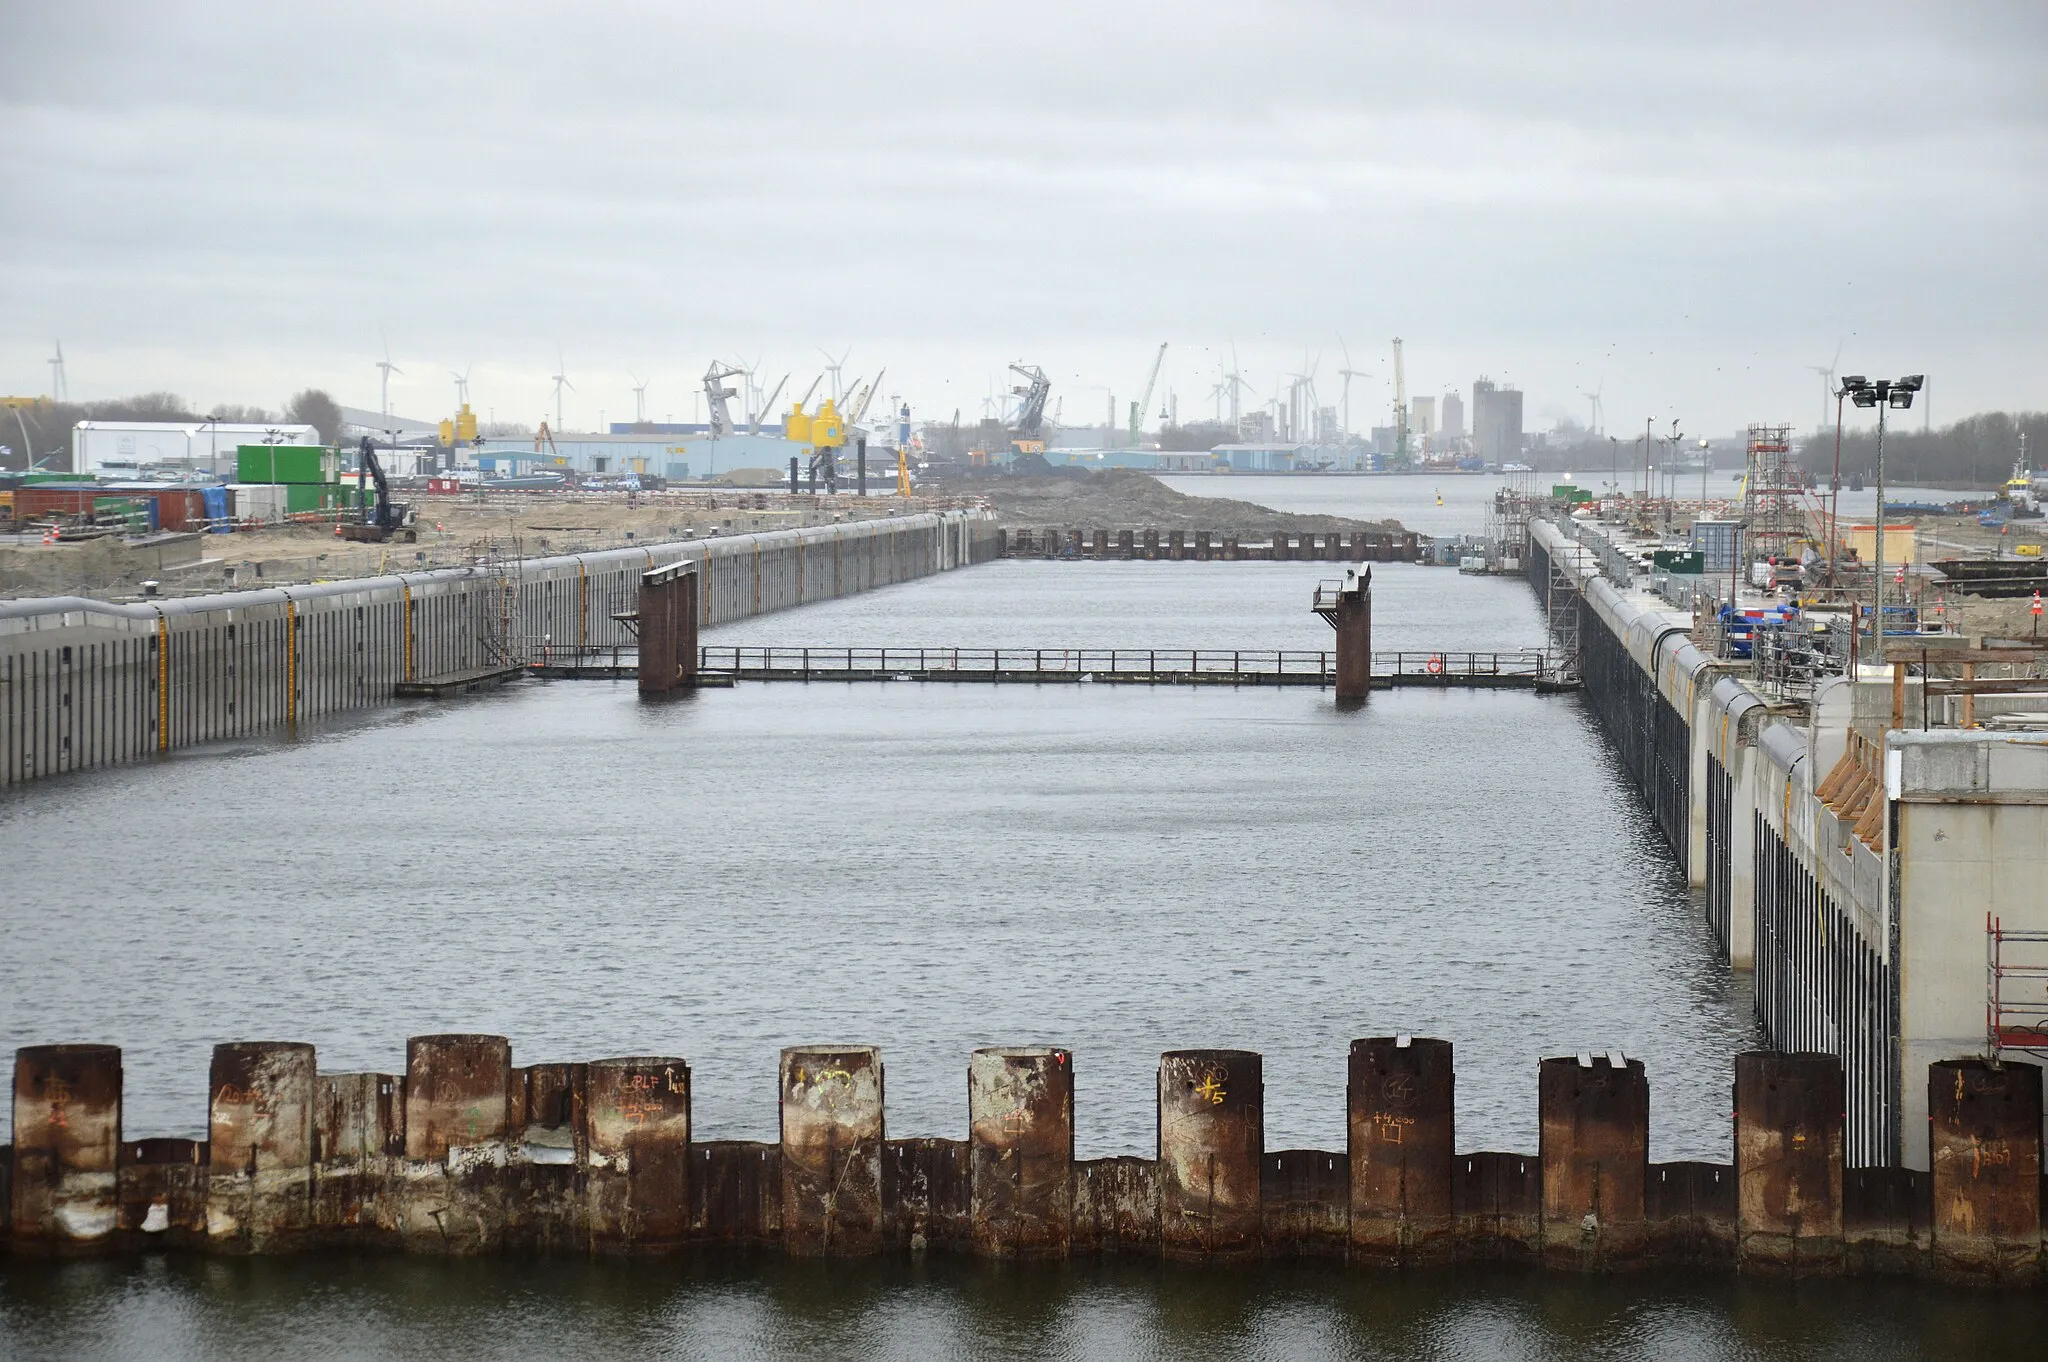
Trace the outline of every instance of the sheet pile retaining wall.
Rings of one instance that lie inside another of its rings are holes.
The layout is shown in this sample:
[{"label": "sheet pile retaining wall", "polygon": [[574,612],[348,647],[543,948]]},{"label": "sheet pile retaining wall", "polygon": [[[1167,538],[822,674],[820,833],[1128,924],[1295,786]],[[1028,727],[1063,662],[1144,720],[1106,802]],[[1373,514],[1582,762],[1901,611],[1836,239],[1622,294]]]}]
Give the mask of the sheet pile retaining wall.
[{"label": "sheet pile retaining wall", "polygon": [[676,1055],[515,1066],[503,1036],[443,1035],[412,1038],[402,1073],[320,1074],[311,1045],[258,1041],[217,1046],[209,1082],[207,1139],[130,1140],[121,1125],[121,1052],[107,1045],[36,1046],[16,1052],[13,1145],[0,1150],[0,1243],[23,1255],[81,1255],[157,1247],[229,1254],[368,1247],[431,1254],[519,1251],[651,1255],[693,1247],[769,1247],[794,1256],[846,1257],[940,1249],[1004,1259],[1123,1253],[1208,1262],[1320,1256],[1377,1265],[1513,1258],[1581,1272],[1681,1263],[1783,1275],[1902,1271],[1975,1281],[2039,1284],[2042,1272],[2040,1068],[1962,1059],[1929,1067],[1930,1139],[1947,1153],[1931,1171],[1848,1169],[1844,1158],[1841,1067],[1831,1056],[1751,1052],[1736,1058],[1730,1163],[1649,1161],[1649,1086],[1643,1063],[1614,1052],[1543,1059],[1537,1076],[1540,1153],[1455,1152],[1452,1045],[1442,1040],[1385,1036],[1351,1042],[1344,1150],[1267,1150],[1261,1056],[1240,1050],[1171,1050],[1159,1060],[1157,1142],[1151,1157],[1074,1158],[1074,1056],[1059,1047],[988,1048],[971,1057],[967,1139],[889,1138],[881,1052],[859,1045],[785,1049],[778,1067],[779,1139],[773,1143],[695,1139],[690,1064]]},{"label": "sheet pile retaining wall", "polygon": [[634,644],[631,628],[614,616],[635,609],[640,575],[652,567],[697,562],[704,626],[852,594],[995,558],[998,548],[994,521],[982,512],[943,512],[804,529],[666,543],[484,566],[119,605],[76,597],[0,602],[0,786],[114,764],[200,743],[248,736],[306,719],[385,703],[397,684]]},{"label": "sheet pile retaining wall", "polygon": [[1772,705],[1691,642],[1685,615],[1638,604],[1601,575],[1592,553],[1573,544],[1557,526],[1532,523],[1528,571],[1537,590],[1545,595],[1555,566],[1572,585],[1585,696],[1691,884],[1702,890],[1706,924],[1733,965],[1754,969],[1754,1011],[1765,1038],[1780,1050],[1830,1052],[1845,1064],[1847,1160],[1856,1169],[1900,1164],[1906,1151],[1898,970],[1886,916],[1882,858],[1849,832],[1812,790],[1818,783],[1804,727],[1773,719]]}]

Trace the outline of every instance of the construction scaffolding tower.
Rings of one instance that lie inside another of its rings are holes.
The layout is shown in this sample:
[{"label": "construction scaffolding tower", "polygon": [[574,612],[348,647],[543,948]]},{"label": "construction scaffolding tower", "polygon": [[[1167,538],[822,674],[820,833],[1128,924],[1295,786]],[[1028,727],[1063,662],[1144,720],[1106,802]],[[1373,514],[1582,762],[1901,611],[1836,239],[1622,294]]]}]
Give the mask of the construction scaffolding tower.
[{"label": "construction scaffolding tower", "polygon": [[2048,932],[2005,929],[2000,919],[1987,914],[1987,1041],[1993,1059],[2005,1051],[2019,1051],[2040,1058],[2048,1057]]},{"label": "construction scaffolding tower", "polygon": [[[1798,556],[1797,543],[1808,538],[1809,530],[1801,502],[1806,488],[1791,460],[1790,426],[1751,424],[1747,432],[1747,463],[1742,520],[1749,542],[1749,561]],[[1739,570],[1746,575],[1747,565],[1738,553]]]}]

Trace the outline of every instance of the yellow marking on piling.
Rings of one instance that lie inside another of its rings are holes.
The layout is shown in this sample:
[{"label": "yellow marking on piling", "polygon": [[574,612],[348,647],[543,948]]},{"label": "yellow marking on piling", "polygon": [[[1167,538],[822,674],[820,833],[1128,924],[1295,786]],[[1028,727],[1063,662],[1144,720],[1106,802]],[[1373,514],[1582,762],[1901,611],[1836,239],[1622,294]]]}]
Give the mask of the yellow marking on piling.
[{"label": "yellow marking on piling", "polygon": [[587,644],[588,593],[587,574],[585,566],[580,557],[577,561],[578,573],[578,626],[577,641],[579,653]]},{"label": "yellow marking on piling", "polygon": [[169,639],[167,621],[159,608],[158,631],[159,654],[158,659],[158,751],[168,751],[168,643]]},{"label": "yellow marking on piling", "polygon": [[287,596],[286,605],[287,611],[286,616],[287,624],[285,645],[286,651],[286,721],[288,725],[296,725],[296,602]]}]

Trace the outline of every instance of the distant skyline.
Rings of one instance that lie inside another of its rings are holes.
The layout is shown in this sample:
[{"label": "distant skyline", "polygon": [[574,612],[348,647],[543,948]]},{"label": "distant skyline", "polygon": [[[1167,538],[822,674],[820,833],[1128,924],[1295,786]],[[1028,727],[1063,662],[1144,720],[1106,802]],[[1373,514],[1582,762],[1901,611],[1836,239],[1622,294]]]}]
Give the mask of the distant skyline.
[{"label": "distant skyline", "polygon": [[710,360],[755,360],[798,393],[843,349],[848,381],[884,366],[917,419],[976,418],[1012,360],[1044,365],[1068,423],[1123,419],[1162,339],[1172,343],[1145,425],[1175,393],[1183,420],[1215,412],[1212,389],[1233,351],[1259,400],[1320,355],[1319,400],[1338,407],[1348,342],[1355,430],[1388,422],[1392,335],[1404,337],[1410,395],[1466,394],[1482,373],[1525,391],[1527,429],[1587,418],[1594,390],[1617,437],[1677,415],[1687,430],[1720,435],[1752,421],[1818,423],[1823,368],[1840,348],[1839,373],[1928,373],[1935,425],[1981,410],[2048,408],[2043,224],[2048,222],[2047,9],[2037,4],[1657,7],[1609,5],[1038,5],[1030,13],[925,4],[728,6],[351,5],[345,12],[281,5],[81,2],[0,12],[10,78],[0,85],[0,392],[45,393],[60,337],[74,400],[169,388],[195,403],[278,403],[303,386],[373,410],[388,337],[393,410],[426,418],[450,413],[462,370],[478,413],[530,424],[555,411],[551,375],[566,371],[569,427],[632,418],[637,374],[651,419],[690,420]]}]

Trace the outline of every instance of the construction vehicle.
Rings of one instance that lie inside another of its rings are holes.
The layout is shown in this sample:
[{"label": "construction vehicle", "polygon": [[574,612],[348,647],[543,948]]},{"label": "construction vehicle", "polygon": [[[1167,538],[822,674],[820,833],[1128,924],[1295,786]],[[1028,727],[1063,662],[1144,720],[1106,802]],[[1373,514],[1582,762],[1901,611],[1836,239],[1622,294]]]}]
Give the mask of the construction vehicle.
[{"label": "construction vehicle", "polygon": [[[366,435],[360,442],[358,476],[359,519],[352,521],[343,521],[337,528],[342,539],[355,542],[387,543],[396,533],[405,542],[416,542],[417,531],[409,527],[410,506],[391,501],[388,480],[375,455],[373,440]],[[366,473],[375,483],[374,506],[368,500],[364,480]]]}]

